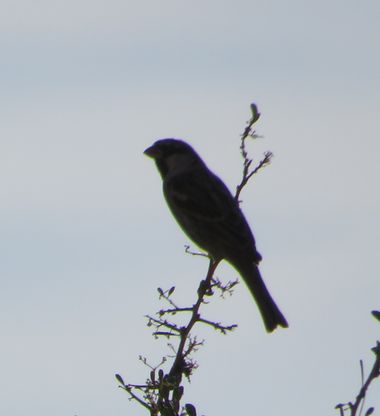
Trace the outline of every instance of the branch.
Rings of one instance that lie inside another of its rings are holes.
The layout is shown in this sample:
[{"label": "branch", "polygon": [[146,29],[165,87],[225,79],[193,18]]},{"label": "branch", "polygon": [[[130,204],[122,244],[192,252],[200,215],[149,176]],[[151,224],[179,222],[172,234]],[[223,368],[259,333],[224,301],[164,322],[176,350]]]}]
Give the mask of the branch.
[{"label": "branch", "polygon": [[236,328],[237,328],[238,325],[237,324],[233,324],[228,326],[223,325],[220,323],[214,322],[201,318],[199,318],[199,322],[205,323],[206,324],[212,327],[216,330],[218,330],[225,334],[229,331],[231,331]]},{"label": "branch", "polygon": [[239,203],[239,198],[241,193],[243,189],[251,178],[261,169],[266,166],[270,163],[273,156],[272,152],[268,151],[264,153],[264,157],[254,169],[250,170],[253,160],[249,158],[248,153],[246,149],[246,139],[249,137],[254,138],[254,139],[259,137],[255,132],[253,128],[254,124],[259,120],[260,116],[256,105],[252,102],[251,107],[252,116],[248,123],[248,124],[241,136],[241,143],[240,148],[241,154],[243,158],[243,173],[242,178],[240,184],[236,186],[235,201]]},{"label": "branch", "polygon": [[[375,360],[373,364],[372,368],[366,380],[364,382],[364,373],[363,362],[364,361],[360,360],[361,375],[362,381],[362,386],[354,402],[342,403],[338,404],[335,408],[340,410],[340,416],[344,416],[346,411],[349,411],[349,416],[356,416],[359,409],[359,415],[361,415],[364,405],[367,392],[370,386],[375,379],[380,376],[380,343],[378,340],[375,346],[371,349],[375,356]],[[380,321],[380,311],[372,311],[372,315],[378,320]],[[373,413],[374,409],[375,408],[371,407],[366,410],[365,416],[368,416]]]},{"label": "branch", "polygon": [[201,281],[200,285],[198,289],[198,298],[193,308],[191,317],[189,322],[186,327],[182,328],[181,337],[176,356],[172,367],[169,372],[169,376],[173,377],[178,377],[181,375],[182,371],[181,371],[183,363],[183,353],[188,335],[196,322],[200,319],[199,311],[200,307],[203,302],[203,299],[211,284],[211,280],[215,270],[219,262],[212,259],[210,259],[207,275],[205,280]]}]

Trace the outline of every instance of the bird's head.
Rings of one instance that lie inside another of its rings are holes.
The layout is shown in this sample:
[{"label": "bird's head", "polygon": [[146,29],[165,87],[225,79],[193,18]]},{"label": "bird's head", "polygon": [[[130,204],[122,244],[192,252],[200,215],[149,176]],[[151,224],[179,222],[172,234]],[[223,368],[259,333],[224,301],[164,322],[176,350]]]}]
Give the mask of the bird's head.
[{"label": "bird's head", "polygon": [[181,140],[170,138],[157,140],[155,143],[144,151],[144,154],[154,159],[163,179],[169,174],[178,174],[194,165],[203,164],[200,158],[191,146],[185,142]]}]

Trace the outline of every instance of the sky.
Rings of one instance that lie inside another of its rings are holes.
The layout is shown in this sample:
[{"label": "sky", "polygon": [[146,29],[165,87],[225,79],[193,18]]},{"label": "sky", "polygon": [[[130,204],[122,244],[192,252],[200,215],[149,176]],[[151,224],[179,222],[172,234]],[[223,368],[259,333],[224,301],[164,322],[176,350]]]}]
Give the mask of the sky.
[{"label": "sky", "polygon": [[[200,366],[185,389],[185,401],[195,404],[200,414],[337,415],[335,404],[354,400],[360,387],[360,358],[368,374],[374,357],[370,349],[380,337],[380,326],[369,313],[380,308],[380,282],[377,262],[380,224],[378,115],[380,108],[379,2],[375,0],[267,1],[207,1],[203,2],[106,0],[18,1],[2,0],[0,8],[1,95],[0,108],[0,414],[16,416],[96,416],[124,414],[143,415],[147,413],[119,389],[113,375],[120,372],[126,382],[142,384],[150,373],[137,358],[142,354],[154,365],[168,352],[165,340],[154,340],[143,316],[160,309],[156,288],[175,286],[178,303],[191,305],[208,263],[183,253],[188,240],[175,223],[163,200],[159,173],[142,151],[160,137],[180,137],[193,145],[213,171],[233,190],[242,175],[238,141],[249,117],[249,104],[255,101],[262,115],[255,131],[263,137],[248,145],[256,163],[267,149],[274,153],[273,163],[258,174],[242,194],[243,210],[253,230],[263,259],[260,271],[291,327],[268,335],[244,283],[240,284],[231,298],[206,306],[205,316],[227,323],[238,323],[238,329],[226,337],[200,327],[196,333],[206,344],[195,356]],[[380,410],[380,383],[372,385],[366,404]],[[226,281],[237,277],[235,270],[222,263],[216,275]]]}]

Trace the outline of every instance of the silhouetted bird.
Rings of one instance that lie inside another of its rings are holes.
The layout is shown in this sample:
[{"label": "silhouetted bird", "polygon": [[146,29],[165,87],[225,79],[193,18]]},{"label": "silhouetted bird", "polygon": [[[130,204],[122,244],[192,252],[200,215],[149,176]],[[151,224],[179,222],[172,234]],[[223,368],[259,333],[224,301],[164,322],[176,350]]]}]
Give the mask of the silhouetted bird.
[{"label": "silhouetted bird", "polygon": [[262,256],[256,250],[254,237],[246,220],[237,203],[224,183],[210,171],[192,147],[183,141],[175,139],[163,139],[155,142],[152,146],[145,150],[145,154],[154,159],[163,180],[163,192],[169,207],[177,221],[187,235],[200,247],[210,254],[214,260],[218,261],[224,259],[232,265],[241,275],[253,296],[261,313],[267,331],[272,332],[277,326],[288,327],[287,322],[272,298],[260,274],[258,266]]}]

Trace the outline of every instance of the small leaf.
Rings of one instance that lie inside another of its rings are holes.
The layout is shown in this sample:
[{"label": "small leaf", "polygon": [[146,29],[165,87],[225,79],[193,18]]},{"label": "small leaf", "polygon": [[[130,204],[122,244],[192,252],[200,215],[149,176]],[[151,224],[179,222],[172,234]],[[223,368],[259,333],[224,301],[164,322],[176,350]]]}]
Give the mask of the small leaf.
[{"label": "small leaf", "polygon": [[205,293],[205,297],[206,296],[210,297],[214,295],[214,291],[210,288],[208,288]]},{"label": "small leaf", "polygon": [[168,296],[171,296],[175,289],[175,286],[174,286],[172,287],[171,287],[168,293]]},{"label": "small leaf", "polygon": [[153,384],[155,383],[155,372],[153,369],[150,373],[150,378]]},{"label": "small leaf", "polygon": [[159,287],[158,286],[157,290],[160,296],[163,296],[164,294],[163,290]]},{"label": "small leaf", "polygon": [[365,414],[365,416],[370,416],[374,411],[375,410],[374,407],[370,407],[370,409],[369,407]]},{"label": "small leaf", "polygon": [[189,416],[197,416],[196,409],[192,404],[188,403],[186,404],[185,405],[185,409],[188,415]]},{"label": "small leaf", "polygon": [[252,122],[255,123],[260,117],[260,112],[259,114],[258,109],[255,103],[251,103],[250,108],[251,108],[252,116]]},{"label": "small leaf", "polygon": [[184,388],[183,386],[179,386],[173,390],[173,399],[177,401],[178,402],[180,401],[182,397],[184,392]]},{"label": "small leaf", "polygon": [[360,364],[361,376],[361,381],[363,387],[364,381],[364,367],[363,360],[360,360]]},{"label": "small leaf", "polygon": [[380,321],[380,311],[377,311],[375,310],[371,312],[375,319],[378,319],[376,320]]},{"label": "small leaf", "polygon": [[376,346],[371,349],[373,353],[377,356],[380,356],[380,343],[378,340],[376,343]]},{"label": "small leaf", "polygon": [[115,377],[119,383],[123,386],[125,386],[125,384],[122,377],[118,374],[115,374]]},{"label": "small leaf", "polygon": [[160,369],[158,373],[160,383],[162,383],[163,379],[164,373],[162,369]]}]

